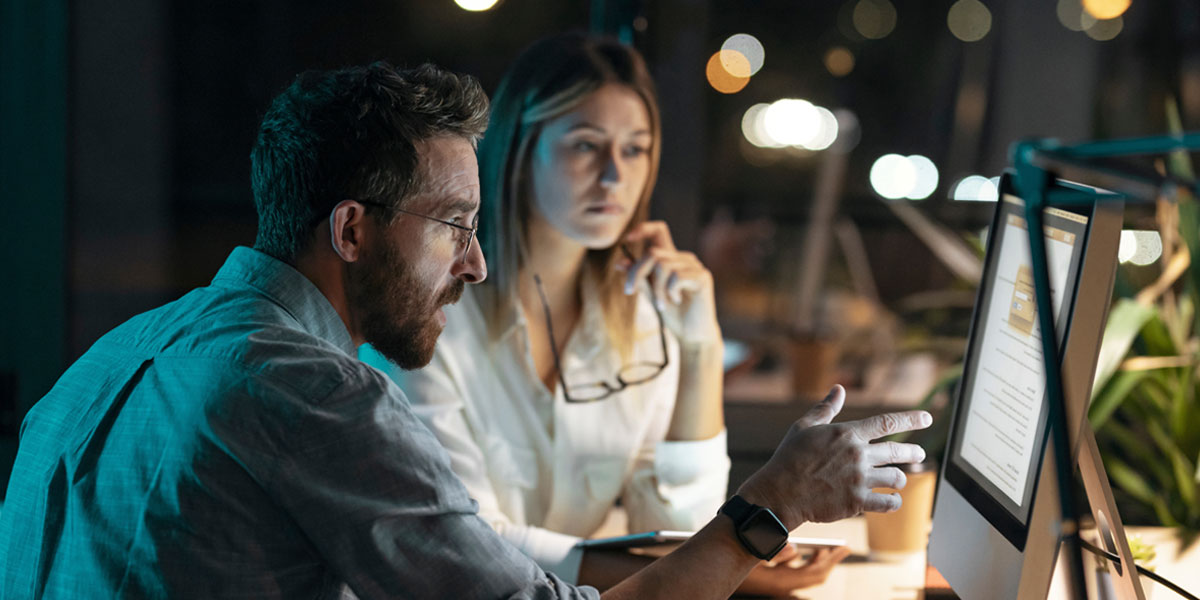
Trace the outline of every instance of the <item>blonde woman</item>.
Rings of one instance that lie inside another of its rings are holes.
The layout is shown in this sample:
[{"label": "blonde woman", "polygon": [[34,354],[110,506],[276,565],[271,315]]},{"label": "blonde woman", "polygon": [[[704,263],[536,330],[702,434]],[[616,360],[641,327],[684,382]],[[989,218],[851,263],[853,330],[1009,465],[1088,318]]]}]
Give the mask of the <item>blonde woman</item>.
[{"label": "blonde woman", "polygon": [[[716,318],[711,274],[692,253],[677,250],[666,223],[646,220],[659,161],[661,125],[653,83],[641,57],[633,48],[605,39],[569,33],[536,42],[515,61],[494,95],[489,127],[479,149],[482,206],[478,233],[490,266],[488,280],[467,290],[459,304],[445,308],[447,323],[428,368],[404,373],[366,348],[362,357],[395,377],[450,454],[452,466],[480,505],[480,515],[516,546],[566,581],[609,587],[644,565],[648,559],[621,552],[579,550],[575,542],[594,533],[619,501],[627,516],[629,530],[698,529],[710,520],[725,499],[729,469],[722,410],[722,337]],[[845,552],[824,550],[803,566],[757,569],[742,590],[775,593],[821,581]]]}]

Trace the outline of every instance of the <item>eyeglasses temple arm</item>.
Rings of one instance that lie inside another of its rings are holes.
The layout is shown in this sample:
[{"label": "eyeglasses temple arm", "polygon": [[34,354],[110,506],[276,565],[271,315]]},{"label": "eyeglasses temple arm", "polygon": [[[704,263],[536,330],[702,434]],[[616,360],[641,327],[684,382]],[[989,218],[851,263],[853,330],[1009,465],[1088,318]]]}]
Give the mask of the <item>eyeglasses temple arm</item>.
[{"label": "eyeglasses temple arm", "polygon": [[552,320],[549,309],[548,302],[543,289],[541,280],[539,275],[534,274],[534,279],[545,316],[550,343],[551,350],[557,372],[557,376],[563,391],[564,399],[568,402],[573,402],[567,391],[567,386],[553,330]]}]

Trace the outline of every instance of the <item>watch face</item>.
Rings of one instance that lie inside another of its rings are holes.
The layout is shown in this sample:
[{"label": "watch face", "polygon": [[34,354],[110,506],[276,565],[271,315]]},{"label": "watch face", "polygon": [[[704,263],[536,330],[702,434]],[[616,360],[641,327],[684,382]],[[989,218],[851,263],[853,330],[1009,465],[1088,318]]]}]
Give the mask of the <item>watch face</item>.
[{"label": "watch face", "polygon": [[788,532],[779,520],[768,510],[758,507],[742,525],[739,529],[739,533],[743,540],[761,555],[775,555],[786,543]]}]

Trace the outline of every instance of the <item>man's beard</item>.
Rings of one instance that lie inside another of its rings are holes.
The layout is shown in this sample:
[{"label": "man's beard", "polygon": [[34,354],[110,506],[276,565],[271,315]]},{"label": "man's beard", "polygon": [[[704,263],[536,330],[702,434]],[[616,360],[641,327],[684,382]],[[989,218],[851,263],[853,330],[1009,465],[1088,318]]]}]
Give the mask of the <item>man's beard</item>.
[{"label": "man's beard", "polygon": [[396,250],[385,242],[380,252],[373,257],[364,256],[362,261],[348,264],[346,283],[347,296],[353,310],[360,314],[357,323],[363,338],[388,359],[403,369],[416,369],[426,366],[432,358],[436,341],[442,330],[434,315],[442,305],[456,302],[463,294],[464,284],[460,279],[435,298],[432,291],[424,286],[412,268],[400,258]]}]

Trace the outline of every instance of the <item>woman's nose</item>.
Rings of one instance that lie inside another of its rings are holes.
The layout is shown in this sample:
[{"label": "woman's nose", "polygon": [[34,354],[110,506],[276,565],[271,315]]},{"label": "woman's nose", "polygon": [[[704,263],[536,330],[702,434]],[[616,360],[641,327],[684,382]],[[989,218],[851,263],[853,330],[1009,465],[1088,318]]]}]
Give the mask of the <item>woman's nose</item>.
[{"label": "woman's nose", "polygon": [[600,181],[603,188],[610,189],[617,188],[623,184],[623,175],[621,171],[620,157],[615,148],[606,154],[604,167]]}]

